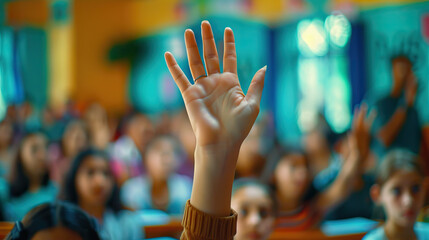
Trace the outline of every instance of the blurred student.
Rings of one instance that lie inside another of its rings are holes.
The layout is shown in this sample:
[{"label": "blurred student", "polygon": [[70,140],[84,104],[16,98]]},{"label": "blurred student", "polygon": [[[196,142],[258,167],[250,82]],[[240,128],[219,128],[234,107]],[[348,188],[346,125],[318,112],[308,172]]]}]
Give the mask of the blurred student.
[{"label": "blurred student", "polygon": [[13,158],[14,154],[13,141],[13,125],[11,120],[7,115],[0,123],[0,178],[7,178]]},{"label": "blurred student", "polygon": [[370,135],[369,132],[373,117],[366,117],[367,113],[367,108],[364,104],[360,110],[355,112],[353,127],[348,140],[351,147],[351,151],[346,158],[342,168],[335,180],[329,187],[306,199],[311,180],[311,175],[308,157],[305,152],[299,149],[291,149],[287,151],[280,149],[271,159],[270,163],[267,167],[264,178],[271,183],[275,192],[279,206],[276,228],[286,231],[300,231],[318,227],[321,221],[327,213],[347,198],[351,194],[353,185],[361,176],[360,168],[368,152]]},{"label": "blurred student", "polygon": [[234,239],[239,240],[264,240],[268,239],[274,229],[276,206],[274,196],[270,188],[266,185],[255,179],[249,178],[243,178],[235,181],[232,190],[231,208],[235,210],[238,214],[237,225],[237,233]]},{"label": "blurred student", "polygon": [[194,158],[195,144],[196,144],[195,140],[195,136],[187,114],[185,109],[183,109],[173,117],[171,127],[171,133],[179,140],[183,147],[184,153],[182,156],[184,158],[183,162],[179,168],[177,172],[181,174],[185,175],[191,178],[193,177],[194,169]]},{"label": "blurred student", "polygon": [[337,154],[334,150],[335,141],[337,140],[335,135],[323,115],[320,114],[318,118],[319,119],[315,127],[310,130],[304,137],[304,142],[305,150],[308,155],[309,160],[310,172],[314,187],[318,190],[324,189],[340,170],[342,161],[341,155]]},{"label": "blurred student", "polygon": [[238,157],[236,171],[236,178],[245,177],[253,177],[257,178],[260,177],[266,163],[266,159],[262,151],[262,147],[263,141],[268,141],[267,139],[263,139],[263,135],[264,127],[262,122],[256,122],[246,139],[243,142]]},{"label": "blurred student", "polygon": [[84,121],[88,127],[89,137],[89,141],[90,145],[102,150],[107,150],[111,140],[111,131],[109,125],[108,118],[107,114],[105,110],[100,104],[94,103],[89,106],[86,110],[84,114]]},{"label": "blurred student", "polygon": [[[361,217],[370,219],[374,217],[374,205],[370,195],[370,189],[374,182],[374,175],[373,173],[375,160],[373,157],[374,155],[370,152],[360,165],[356,170],[361,177],[356,180],[350,187],[352,189],[352,193],[347,198],[328,213],[324,219],[325,220],[334,220],[352,218]],[[325,184],[322,189],[317,189],[317,191],[323,191],[333,183],[341,170],[343,163],[343,159],[345,159],[351,150],[349,145],[347,142],[347,136],[344,135],[342,139],[336,144],[339,149],[339,154],[341,161],[338,169],[330,172],[329,177],[325,179]],[[313,179],[313,186],[315,182]]]},{"label": "blurred student", "polygon": [[123,185],[121,192],[121,197],[123,204],[127,207],[135,210],[148,209],[158,209],[164,211],[169,214],[183,214],[185,205],[190,196],[192,187],[192,181],[187,176],[176,174],[177,167],[179,166],[180,146],[177,140],[173,137],[169,135],[159,135],[151,140],[147,145],[144,155],[144,165],[146,170],[146,174],[129,180]]},{"label": "blurred student", "polygon": [[68,170],[70,166],[71,162],[80,151],[87,147],[88,143],[88,132],[85,123],[79,120],[71,120],[67,125],[64,132],[59,145],[55,144],[49,148],[51,161],[50,167],[51,179],[60,185],[63,179],[65,174]]},{"label": "blurred student", "polygon": [[110,147],[109,152],[112,157],[113,172],[119,183],[121,185],[130,178],[139,176],[143,173],[142,162],[142,155],[147,144],[153,136],[155,129],[150,119],[140,113],[132,113],[131,115],[125,118],[123,125],[123,135]]},{"label": "blurred student", "polygon": [[371,189],[371,194],[375,202],[383,208],[387,218],[386,222],[380,227],[367,234],[364,238],[366,240],[374,240],[391,239],[406,240],[410,239],[425,240],[429,239],[429,224],[425,223],[416,223],[417,216],[422,208],[424,203],[425,192],[428,184],[428,178],[424,174],[424,170],[421,165],[420,159],[414,154],[407,150],[396,149],[389,151],[380,166],[377,176],[376,183]]},{"label": "blurred student", "polygon": [[5,207],[7,218],[10,221],[21,219],[27,212],[37,205],[55,200],[58,190],[54,183],[49,180],[49,171],[47,157],[47,141],[45,136],[42,133],[36,132],[27,134],[21,141],[15,160],[12,167],[11,177],[9,185],[9,200]]},{"label": "blurred student", "polygon": [[77,205],[93,217],[95,217],[100,225],[100,230],[99,234],[102,239],[141,239],[143,234],[142,226],[134,214],[130,212],[121,209],[121,204],[119,198],[119,191],[109,165],[109,161],[105,153],[95,149],[90,148],[79,153],[72,163],[69,172],[67,173],[62,192],[64,200]]},{"label": "blurred student", "polygon": [[[352,150],[348,143],[348,138],[346,133],[340,135],[336,135],[329,126],[324,117],[320,115],[318,124],[305,135],[305,149],[308,156],[312,182],[307,193],[307,197],[311,199],[311,196],[324,191],[333,183],[340,172],[343,165],[344,161]],[[351,187],[353,192],[343,201],[334,208],[325,216],[324,220],[331,220],[344,219],[358,217],[371,218],[373,214],[373,204],[369,192],[370,188],[374,182],[373,175],[366,173],[373,162],[371,161],[370,154],[366,154],[369,156],[365,159],[362,159],[362,163],[357,170],[360,176]]]},{"label": "blurred student", "polygon": [[98,228],[97,224],[93,218],[92,218],[76,206],[62,202],[55,202],[53,203],[46,203],[35,207],[26,214],[21,221],[16,222],[11,232],[6,236],[5,240],[54,240],[58,239],[67,240],[96,240],[100,239],[97,232]]},{"label": "blurred student", "polygon": [[379,143],[376,148],[377,152],[381,156],[390,149],[397,148],[403,148],[417,154],[419,153],[422,136],[422,132],[420,123],[418,113],[414,106],[416,98],[418,86],[417,80],[414,74],[413,63],[407,56],[394,56],[391,61],[393,82],[392,80],[392,88],[389,94],[375,103],[375,107],[377,110],[377,117],[374,123],[374,134]]}]

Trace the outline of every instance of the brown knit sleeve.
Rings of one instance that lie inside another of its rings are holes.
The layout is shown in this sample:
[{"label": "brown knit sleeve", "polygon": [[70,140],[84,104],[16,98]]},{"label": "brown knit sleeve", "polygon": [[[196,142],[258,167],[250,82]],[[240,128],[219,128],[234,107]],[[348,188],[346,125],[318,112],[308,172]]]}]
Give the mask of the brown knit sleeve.
[{"label": "brown knit sleeve", "polygon": [[181,240],[232,240],[236,232],[237,217],[237,213],[231,209],[231,215],[227,217],[216,217],[203,212],[197,209],[191,205],[189,199],[186,205],[185,210],[182,222],[182,226],[185,228],[181,236]]}]

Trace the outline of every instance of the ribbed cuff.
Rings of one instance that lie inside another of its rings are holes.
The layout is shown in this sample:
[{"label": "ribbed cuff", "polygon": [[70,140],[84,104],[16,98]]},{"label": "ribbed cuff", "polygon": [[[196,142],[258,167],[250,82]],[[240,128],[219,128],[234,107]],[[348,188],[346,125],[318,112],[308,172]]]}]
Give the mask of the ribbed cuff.
[{"label": "ribbed cuff", "polygon": [[182,225],[187,233],[199,239],[211,239],[215,240],[220,239],[224,239],[228,240],[233,238],[236,233],[237,215],[235,211],[231,209],[231,215],[227,217],[217,217],[203,212],[197,209],[190,204],[190,200],[188,200],[186,204],[185,210],[182,222]]}]

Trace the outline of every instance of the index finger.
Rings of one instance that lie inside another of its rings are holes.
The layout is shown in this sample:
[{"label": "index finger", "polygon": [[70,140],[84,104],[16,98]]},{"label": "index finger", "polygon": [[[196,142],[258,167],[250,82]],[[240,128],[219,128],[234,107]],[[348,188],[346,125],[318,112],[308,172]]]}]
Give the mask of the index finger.
[{"label": "index finger", "polygon": [[170,52],[166,52],[165,54],[165,58],[167,66],[171,74],[177,85],[182,93],[191,85],[185,74],[183,72],[180,67],[177,63],[174,57]]}]

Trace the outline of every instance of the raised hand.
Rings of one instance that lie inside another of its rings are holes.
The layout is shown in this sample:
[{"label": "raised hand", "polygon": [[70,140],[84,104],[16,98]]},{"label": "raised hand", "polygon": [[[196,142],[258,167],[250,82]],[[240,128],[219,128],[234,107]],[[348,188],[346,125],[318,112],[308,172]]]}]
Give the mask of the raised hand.
[{"label": "raised hand", "polygon": [[195,84],[191,84],[177,64],[172,54],[167,52],[165,57],[169,70],[180,90],[197,140],[197,145],[202,146],[216,144],[227,141],[230,145],[240,144],[248,134],[259,112],[259,106],[263,87],[265,72],[265,68],[263,68],[256,73],[249,88],[247,96],[245,96],[240,86],[237,74],[237,62],[234,37],[232,30],[229,28],[225,28],[224,39],[224,64],[223,73],[220,71],[218,55],[211,27],[208,21],[203,21],[201,26],[203,43],[204,59],[207,71],[207,75],[203,64],[201,60],[194,34],[190,29],[186,30],[185,35],[185,40],[189,64],[192,75],[195,80]]},{"label": "raised hand", "polygon": [[363,161],[367,158],[369,151],[371,137],[370,130],[375,116],[375,112],[373,109],[367,118],[368,107],[364,102],[360,108],[356,108],[353,119],[352,128],[349,135],[346,140],[347,140],[349,150],[347,156],[340,172],[333,183],[329,187],[328,189],[319,194],[316,203],[317,210],[324,214],[348,197],[353,189],[356,182],[361,177]]},{"label": "raised hand", "polygon": [[407,106],[410,107],[414,106],[415,101],[417,93],[418,88],[418,84],[413,72],[411,70],[411,72],[407,78],[406,80],[405,87],[405,98]]},{"label": "raised hand", "polygon": [[190,29],[185,31],[185,40],[189,65],[195,84],[191,84],[175,60],[172,54],[168,52],[164,55],[170,72],[181,92],[196,139],[194,183],[190,203],[195,207],[203,212],[218,216],[227,216],[231,213],[230,208],[231,191],[238,154],[241,144],[248,134],[258,114],[263,87],[266,67],[259,70],[255,75],[250,85],[246,96],[242,91],[237,74],[237,61],[234,37],[231,28],[225,28],[224,39],[223,73],[220,70],[219,59],[211,27],[207,20],[201,23],[205,67],[201,60],[194,34]]},{"label": "raised hand", "polygon": [[359,109],[357,108],[355,109],[354,114],[352,125],[351,134],[351,150],[355,149],[359,155],[360,158],[365,159],[369,153],[371,138],[370,131],[375,118],[376,114],[375,110],[372,110],[369,115],[367,114],[368,110],[368,105],[363,102]]}]

